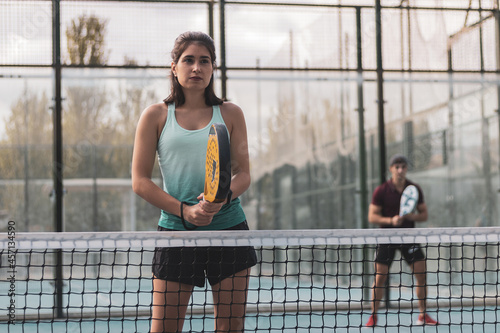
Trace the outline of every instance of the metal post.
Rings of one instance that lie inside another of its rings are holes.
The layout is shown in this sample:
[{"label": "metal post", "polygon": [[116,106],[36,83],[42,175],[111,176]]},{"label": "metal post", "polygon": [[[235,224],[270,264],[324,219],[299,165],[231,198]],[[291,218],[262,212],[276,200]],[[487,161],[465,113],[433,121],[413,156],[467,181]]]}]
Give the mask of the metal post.
[{"label": "metal post", "polygon": [[[404,30],[404,24],[403,11],[404,10],[400,9],[400,20],[401,42],[400,54],[401,58],[401,69],[405,69],[405,51],[404,53],[405,48],[403,32]],[[403,82],[400,86],[401,100],[401,116],[403,120],[406,116],[406,99],[405,88],[406,88],[404,83]],[[401,74],[404,76],[404,73]]]},{"label": "metal post", "polygon": [[30,180],[29,165],[29,125],[30,125],[28,112],[28,104],[26,98],[24,101],[24,124],[25,128],[24,133],[24,201],[25,223],[25,231],[29,232],[30,217],[29,206],[30,206],[29,199],[29,184]]},{"label": "metal post", "polygon": [[[453,56],[451,43],[449,43],[448,50],[448,83],[449,87],[448,100],[448,129],[447,133],[448,135],[447,140],[448,144],[447,151],[448,149],[447,158],[447,196],[446,203],[449,217],[451,221],[456,221],[455,196],[454,198],[455,190],[455,146],[454,123],[454,99]],[[455,274],[451,273],[449,276],[450,292],[452,289],[454,284]],[[452,258],[457,250],[452,247],[447,254]],[[447,268],[452,272],[454,271],[451,260],[450,260]]]},{"label": "metal post", "polygon": [[[62,100],[61,77],[60,37],[60,0],[52,0],[53,27],[53,61],[52,66],[54,70],[54,96],[53,119],[53,129],[54,133],[53,142],[53,175],[55,200],[54,209],[54,228],[56,232],[63,232],[63,178],[62,123]],[[54,310],[57,318],[63,318],[63,301],[62,250],[58,249],[56,252],[55,277],[55,297]]]},{"label": "metal post", "polygon": [[[262,152],[262,141],[261,118],[261,87],[260,64],[260,59],[258,58],[256,59],[257,79],[257,135],[258,141],[257,154],[259,162],[264,160]],[[260,229],[262,225],[262,218],[261,214],[262,202],[262,183],[266,174],[262,174],[257,182],[257,202],[256,209],[257,229]]]},{"label": "metal post", "polygon": [[[357,84],[358,112],[358,154],[359,178],[360,212],[361,228],[368,228],[368,221],[367,217],[368,213],[367,208],[368,204],[367,197],[367,179],[366,156],[366,151],[364,121],[364,101],[363,96],[364,92],[363,85],[362,43],[361,9],[362,8],[356,6],[356,24],[357,58]],[[369,300],[370,295],[369,278],[368,246],[363,246],[363,299]]]},{"label": "metal post", "polygon": [[96,232],[99,228],[98,218],[99,213],[98,202],[99,204],[98,197],[98,189],[97,180],[98,176],[97,167],[97,146],[94,144],[91,145],[92,151],[92,196],[93,200],[92,202],[93,222],[93,226],[92,230]]},{"label": "metal post", "polygon": [[[496,4],[496,9],[494,12],[496,24],[496,66],[497,74],[499,70],[500,72],[500,5],[498,0]],[[500,84],[497,83],[497,113],[498,125],[499,139],[500,137]],[[499,170],[499,176],[500,174],[500,161],[498,166]],[[500,191],[500,189],[497,189],[497,196]],[[499,155],[500,153],[500,144],[499,146]]]},{"label": "metal post", "polygon": [[[384,102],[383,81],[382,43],[381,9],[381,0],[376,0],[375,12],[376,18],[376,44],[377,66],[377,92],[378,114],[378,129],[379,163],[379,180],[380,184],[386,181],[386,159],[385,136]],[[385,294],[386,298],[386,307],[390,308],[390,300],[389,302],[390,291],[388,287]],[[389,276],[387,276],[387,284],[389,287]]]},{"label": "metal post", "polygon": [[227,81],[226,53],[225,38],[225,0],[219,0],[220,10],[220,64],[219,68],[221,72],[221,98],[226,101],[227,98],[227,91],[226,87]]},{"label": "metal post", "polygon": [[381,14],[381,0],[376,0],[376,37],[377,73],[377,93],[378,115],[378,127],[379,161],[380,183],[386,182],[386,159],[385,136],[384,102],[383,77],[382,47],[382,37]]},{"label": "metal post", "polygon": [[[339,109],[340,117],[340,148],[345,149],[345,100],[344,94],[345,96],[344,77],[343,65],[344,60],[342,36],[342,7],[338,7],[338,47],[340,75],[341,75],[340,82],[340,111]],[[341,149],[336,158],[339,160],[340,172],[339,182],[341,187],[338,198],[339,207],[338,212],[339,221],[345,221],[346,211],[346,199],[343,194],[344,190],[344,186],[347,182],[347,165],[346,167],[347,161],[344,154]],[[339,0],[339,6],[341,1]]]},{"label": "metal post", "polygon": [[412,115],[413,113],[413,99],[412,78],[412,49],[411,28],[411,13],[409,8],[410,6],[410,0],[407,0],[407,16],[408,32],[407,36],[408,44],[408,59],[409,81],[409,114]]},{"label": "metal post", "polygon": [[208,28],[209,34],[213,39],[214,37],[214,13],[213,9],[214,5],[214,0],[212,0],[208,2]]},{"label": "metal post", "polygon": [[[480,62],[481,78],[481,97],[480,101],[481,107],[481,130],[482,134],[481,138],[483,172],[486,196],[487,200],[484,214],[485,214],[487,222],[487,226],[491,226],[493,217],[494,194],[493,189],[491,171],[490,141],[489,130],[489,123],[488,119],[485,115],[485,109],[484,92],[485,88],[484,81],[484,60],[483,37],[482,23],[479,26]],[[482,22],[482,5],[481,0],[478,2],[479,8],[479,22]]]}]

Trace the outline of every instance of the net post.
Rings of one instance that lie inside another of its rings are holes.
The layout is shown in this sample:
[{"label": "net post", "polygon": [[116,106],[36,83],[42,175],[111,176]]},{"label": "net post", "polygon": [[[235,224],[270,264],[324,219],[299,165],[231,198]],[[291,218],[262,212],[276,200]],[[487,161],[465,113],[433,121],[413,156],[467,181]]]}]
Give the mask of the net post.
[{"label": "net post", "polygon": [[[60,45],[60,0],[52,0],[53,50],[53,58],[52,65],[54,72],[54,101],[53,114],[54,136],[53,170],[54,190],[55,201],[54,206],[54,228],[56,232],[63,232],[63,182],[62,135],[62,90],[61,83],[62,73]],[[63,310],[62,265],[62,250],[58,248],[55,252],[55,270],[54,274],[55,278],[54,303],[54,315],[58,318],[64,318]]]},{"label": "net post", "polygon": [[63,307],[63,273],[62,275],[63,269],[63,258],[62,249],[57,249],[55,252],[56,261],[55,268],[55,293],[54,298],[55,296],[54,303],[54,315],[58,318],[64,318]]}]

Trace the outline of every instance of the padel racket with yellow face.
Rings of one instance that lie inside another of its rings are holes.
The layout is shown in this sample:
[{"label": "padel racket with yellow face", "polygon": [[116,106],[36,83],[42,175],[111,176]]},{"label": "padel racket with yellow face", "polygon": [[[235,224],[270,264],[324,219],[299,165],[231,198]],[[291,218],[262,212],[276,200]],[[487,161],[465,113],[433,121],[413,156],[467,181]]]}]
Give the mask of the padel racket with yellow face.
[{"label": "padel racket with yellow face", "polygon": [[400,203],[400,209],[399,216],[403,216],[414,212],[416,209],[418,202],[419,197],[419,193],[417,187],[413,185],[409,185],[403,191]]},{"label": "padel racket with yellow face", "polygon": [[210,129],[207,146],[204,194],[204,200],[217,203],[226,201],[230,189],[231,179],[231,169],[230,148],[229,135],[226,126],[220,123],[214,123]]}]

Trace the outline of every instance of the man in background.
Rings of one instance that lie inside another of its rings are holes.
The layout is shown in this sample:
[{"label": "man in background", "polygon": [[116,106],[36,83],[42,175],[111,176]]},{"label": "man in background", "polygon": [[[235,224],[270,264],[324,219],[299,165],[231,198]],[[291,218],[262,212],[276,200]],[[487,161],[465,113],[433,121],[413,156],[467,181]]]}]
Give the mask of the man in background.
[{"label": "man in background", "polygon": [[[369,209],[368,219],[370,223],[376,224],[383,228],[415,228],[415,222],[425,222],[429,216],[421,187],[406,178],[406,174],[408,170],[408,161],[406,157],[398,154],[393,156],[390,161],[390,168],[391,178],[375,189]],[[426,266],[425,255],[419,244],[379,244],[376,249],[375,268],[375,279],[372,294],[372,313],[366,325],[368,327],[374,327],[377,323],[377,312],[384,293],[386,281],[396,250],[400,250],[402,256],[411,268],[416,279],[416,292],[418,299],[420,313],[416,325],[438,325],[437,321],[431,318],[426,312],[426,298],[427,294],[426,277]],[[418,189],[419,195],[416,211],[399,217],[401,196],[405,188],[410,185],[414,185]]]}]

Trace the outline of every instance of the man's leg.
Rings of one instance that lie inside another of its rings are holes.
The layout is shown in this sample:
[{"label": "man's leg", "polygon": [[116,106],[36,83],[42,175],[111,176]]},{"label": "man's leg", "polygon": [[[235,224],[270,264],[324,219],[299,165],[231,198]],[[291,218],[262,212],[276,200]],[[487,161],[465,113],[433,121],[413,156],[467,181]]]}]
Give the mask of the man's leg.
[{"label": "man's leg", "polygon": [[389,266],[384,264],[379,263],[375,262],[375,279],[373,287],[372,298],[372,305],[371,303],[372,310],[372,314],[376,314],[378,310],[381,300],[385,292],[385,285],[387,277],[389,270]]},{"label": "man's leg", "polygon": [[394,257],[395,247],[388,244],[379,244],[376,249],[375,266],[375,276],[372,293],[372,304],[371,302],[372,314],[365,326],[370,327],[376,326],[377,322],[377,313],[381,300],[385,294],[385,290],[387,278],[389,271],[390,266]]},{"label": "man's leg", "polygon": [[416,280],[416,294],[418,299],[420,314],[424,315],[426,311],[427,286],[426,283],[426,260],[421,260],[413,263],[411,266],[413,272]]},{"label": "man's leg", "polygon": [[425,260],[420,260],[415,262],[411,265],[416,281],[416,292],[419,304],[420,314],[416,323],[418,325],[438,325],[439,323],[435,320],[430,317],[426,312],[427,287],[426,278],[426,264]]}]

